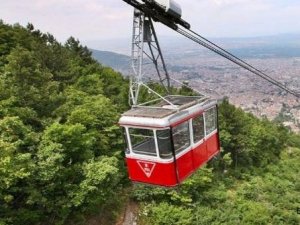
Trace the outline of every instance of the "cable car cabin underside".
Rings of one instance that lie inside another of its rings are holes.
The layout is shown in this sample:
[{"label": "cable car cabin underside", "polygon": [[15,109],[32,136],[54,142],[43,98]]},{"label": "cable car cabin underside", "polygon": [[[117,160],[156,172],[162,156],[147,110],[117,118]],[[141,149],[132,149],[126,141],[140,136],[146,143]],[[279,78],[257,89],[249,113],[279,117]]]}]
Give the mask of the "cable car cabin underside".
[{"label": "cable car cabin underside", "polygon": [[171,96],[164,97],[171,105],[162,100],[157,104],[151,106],[135,107],[123,114],[119,122],[120,126],[124,127],[125,137],[127,142],[126,157],[129,177],[132,181],[169,187],[175,186],[181,183],[201,166],[208,161],[218,153],[220,149],[218,129],[217,110],[217,101],[205,99],[203,97]]}]

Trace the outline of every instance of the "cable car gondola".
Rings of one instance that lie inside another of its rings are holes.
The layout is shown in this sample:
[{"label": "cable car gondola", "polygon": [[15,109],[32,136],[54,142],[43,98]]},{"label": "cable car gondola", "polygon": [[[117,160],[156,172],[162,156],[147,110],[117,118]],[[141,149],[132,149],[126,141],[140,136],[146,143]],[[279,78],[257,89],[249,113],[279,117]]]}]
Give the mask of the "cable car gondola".
[{"label": "cable car gondola", "polygon": [[[132,44],[132,61],[133,75],[130,80],[130,102],[133,106],[131,110],[123,114],[119,122],[120,126],[124,127],[125,137],[127,143],[126,158],[130,179],[137,182],[171,187],[179,184],[206,162],[216,155],[220,149],[218,126],[218,113],[216,100],[201,96],[194,97],[182,96],[168,96],[164,97],[157,93],[145,84],[143,79],[145,75],[143,68],[144,64],[149,64],[149,60],[153,62],[160,82],[168,92],[170,87],[170,77],[167,70],[152,21],[160,22],[182,35],[232,62],[295,96],[300,97],[299,93],[290,89],[270,76],[200,35],[190,29],[190,24],[183,20],[181,7],[173,0],[123,0],[135,8],[134,12]],[[149,105],[145,103],[139,104],[139,93],[142,86],[147,88],[149,93],[156,94],[160,100],[155,104]],[[149,59],[144,62],[144,57]]]},{"label": "cable car gondola", "polygon": [[[131,54],[133,74],[130,78],[130,96],[129,101],[132,106],[132,109],[124,113],[119,121],[119,125],[124,128],[125,137],[127,144],[126,154],[126,159],[129,177],[132,181],[137,182],[168,187],[172,187],[178,185],[205,163],[217,154],[220,150],[217,115],[217,101],[201,94],[198,96],[181,96],[168,94],[164,97],[149,87],[145,81],[145,74],[144,65],[149,64],[149,60],[154,66],[161,84],[165,89],[166,93],[170,93],[171,88],[170,83],[171,80],[178,82],[169,76],[155,30],[152,21],[164,21],[165,24],[174,28],[179,24],[186,28],[190,27],[188,23],[181,19],[181,7],[173,0],[161,0],[157,1],[143,0],[144,4],[139,1],[133,0],[123,0],[135,7],[133,20],[132,55]],[[158,98],[145,103],[140,103],[139,95],[142,87],[147,89],[149,94],[155,94]]]},{"label": "cable car gondola", "polygon": [[171,107],[163,101],[151,107],[135,107],[123,114],[119,122],[120,126],[124,127],[125,138],[127,142],[126,157],[127,166],[128,166],[129,177],[132,181],[169,187],[176,186],[182,182],[202,165],[208,161],[218,153],[220,149],[218,128],[217,111],[217,102],[206,98],[195,96],[168,96],[164,98],[176,107]]}]

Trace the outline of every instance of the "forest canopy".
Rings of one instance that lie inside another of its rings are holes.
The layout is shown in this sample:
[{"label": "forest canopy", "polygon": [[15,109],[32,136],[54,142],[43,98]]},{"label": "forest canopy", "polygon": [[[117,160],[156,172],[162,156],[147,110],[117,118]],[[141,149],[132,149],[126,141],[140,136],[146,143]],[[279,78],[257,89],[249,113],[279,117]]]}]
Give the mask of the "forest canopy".
[{"label": "forest canopy", "polygon": [[49,221],[53,223],[65,220],[70,214],[85,210],[93,205],[102,205],[121,188],[125,173],[121,152],[122,148],[122,135],[116,123],[120,114],[127,107],[127,81],[118,73],[97,63],[91,56],[91,52],[74,38],[70,37],[65,44],[61,44],[50,34],[45,34],[36,29],[30,24],[25,28],[18,25],[11,26],[0,22],[0,182],[0,224],[25,224],[33,224],[42,221]]}]

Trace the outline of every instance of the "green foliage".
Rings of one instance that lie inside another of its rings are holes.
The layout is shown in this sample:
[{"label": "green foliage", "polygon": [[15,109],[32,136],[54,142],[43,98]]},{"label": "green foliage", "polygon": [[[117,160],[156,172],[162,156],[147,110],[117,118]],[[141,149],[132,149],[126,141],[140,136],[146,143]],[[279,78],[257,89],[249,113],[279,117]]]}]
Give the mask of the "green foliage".
[{"label": "green foliage", "polygon": [[205,167],[199,170],[188,179],[179,187],[175,189],[168,189],[160,187],[150,187],[143,185],[135,185],[131,195],[135,200],[140,201],[145,201],[149,202],[153,201],[158,202],[162,202],[167,201],[174,204],[181,206],[191,206],[196,201],[200,201],[203,197],[202,192],[208,188],[212,186],[213,173],[211,168],[205,168]]},{"label": "green foliage", "polygon": [[17,196],[14,196],[11,190],[14,190],[14,192],[19,192],[23,190],[18,184],[22,182],[31,176],[31,171],[33,166],[34,166],[31,160],[32,155],[30,151],[27,152],[23,150],[26,146],[30,145],[35,144],[34,138],[34,134],[31,132],[30,128],[26,127],[18,117],[4,117],[0,122],[0,178],[1,176],[0,185],[0,201],[3,201],[4,206],[8,207],[7,203],[8,204],[14,201]]},{"label": "green foliage", "polygon": [[[218,203],[210,198],[209,206],[201,204],[197,205],[195,215],[195,224],[295,224],[299,224],[300,220],[299,215],[297,215],[296,210],[299,201],[300,163],[300,149],[292,148],[281,153],[281,158],[278,164],[271,164],[265,168],[265,173],[261,176],[256,175],[250,176],[248,181],[241,182],[231,179],[235,184],[227,188],[227,191],[223,190],[225,197],[224,201]],[[216,193],[221,188],[217,184],[212,191]]]},{"label": "green foliage", "polygon": [[300,135],[295,134],[290,132],[289,135],[287,142],[288,145],[294,147],[300,148]]},{"label": "green foliage", "polygon": [[84,164],[83,169],[83,174],[85,178],[76,189],[73,193],[69,193],[72,197],[71,202],[75,206],[79,206],[83,204],[90,203],[99,204],[99,202],[105,203],[110,196],[113,195],[115,190],[113,188],[118,184],[119,178],[118,173],[120,172],[117,168],[117,159],[113,157],[103,157],[96,161],[92,160]]},{"label": "green foliage", "polygon": [[0,178],[0,224],[61,224],[73,215],[79,215],[96,206],[100,208],[107,204],[108,199],[115,199],[117,194],[121,189],[125,175],[124,165],[120,160],[121,151],[123,147],[120,130],[116,125],[121,110],[127,107],[127,81],[119,74],[110,69],[102,67],[91,56],[91,52],[72,37],[63,45],[57,42],[52,35],[42,33],[30,24],[25,29],[19,25],[10,26],[0,22]]},{"label": "green foliage", "polygon": [[158,225],[167,225],[171,224],[178,225],[191,225],[192,223],[192,211],[183,207],[171,205],[167,203],[164,202],[157,205],[150,205],[147,207],[149,211],[150,212],[143,212],[148,216],[147,220],[149,224]]},{"label": "green foliage", "polygon": [[277,160],[281,151],[284,147],[288,138],[288,130],[279,125],[276,125],[265,119],[261,120],[257,119],[253,115],[245,113],[241,110],[229,104],[229,102],[225,100],[219,107],[220,133],[220,137],[223,149],[224,149],[223,154],[231,153],[233,165],[238,166],[250,165],[261,166]]}]

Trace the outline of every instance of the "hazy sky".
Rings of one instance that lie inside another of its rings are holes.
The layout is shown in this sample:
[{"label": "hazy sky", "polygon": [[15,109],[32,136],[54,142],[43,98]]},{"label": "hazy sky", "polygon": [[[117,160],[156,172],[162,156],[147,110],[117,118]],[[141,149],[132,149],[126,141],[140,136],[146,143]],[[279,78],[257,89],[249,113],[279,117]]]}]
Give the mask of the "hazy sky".
[{"label": "hazy sky", "polygon": [[[44,32],[50,32],[60,41],[64,42],[71,35],[86,43],[93,40],[110,39],[130,37],[131,33],[132,15],[132,8],[121,0],[0,0],[0,18],[7,23],[19,23],[24,26],[29,22],[33,23],[35,27]],[[286,33],[300,33],[300,0],[177,0],[181,5],[183,9],[183,18],[191,23],[193,30],[198,32],[207,37],[235,37],[258,36]],[[159,34],[164,35],[173,35],[167,28],[160,27]]]}]

